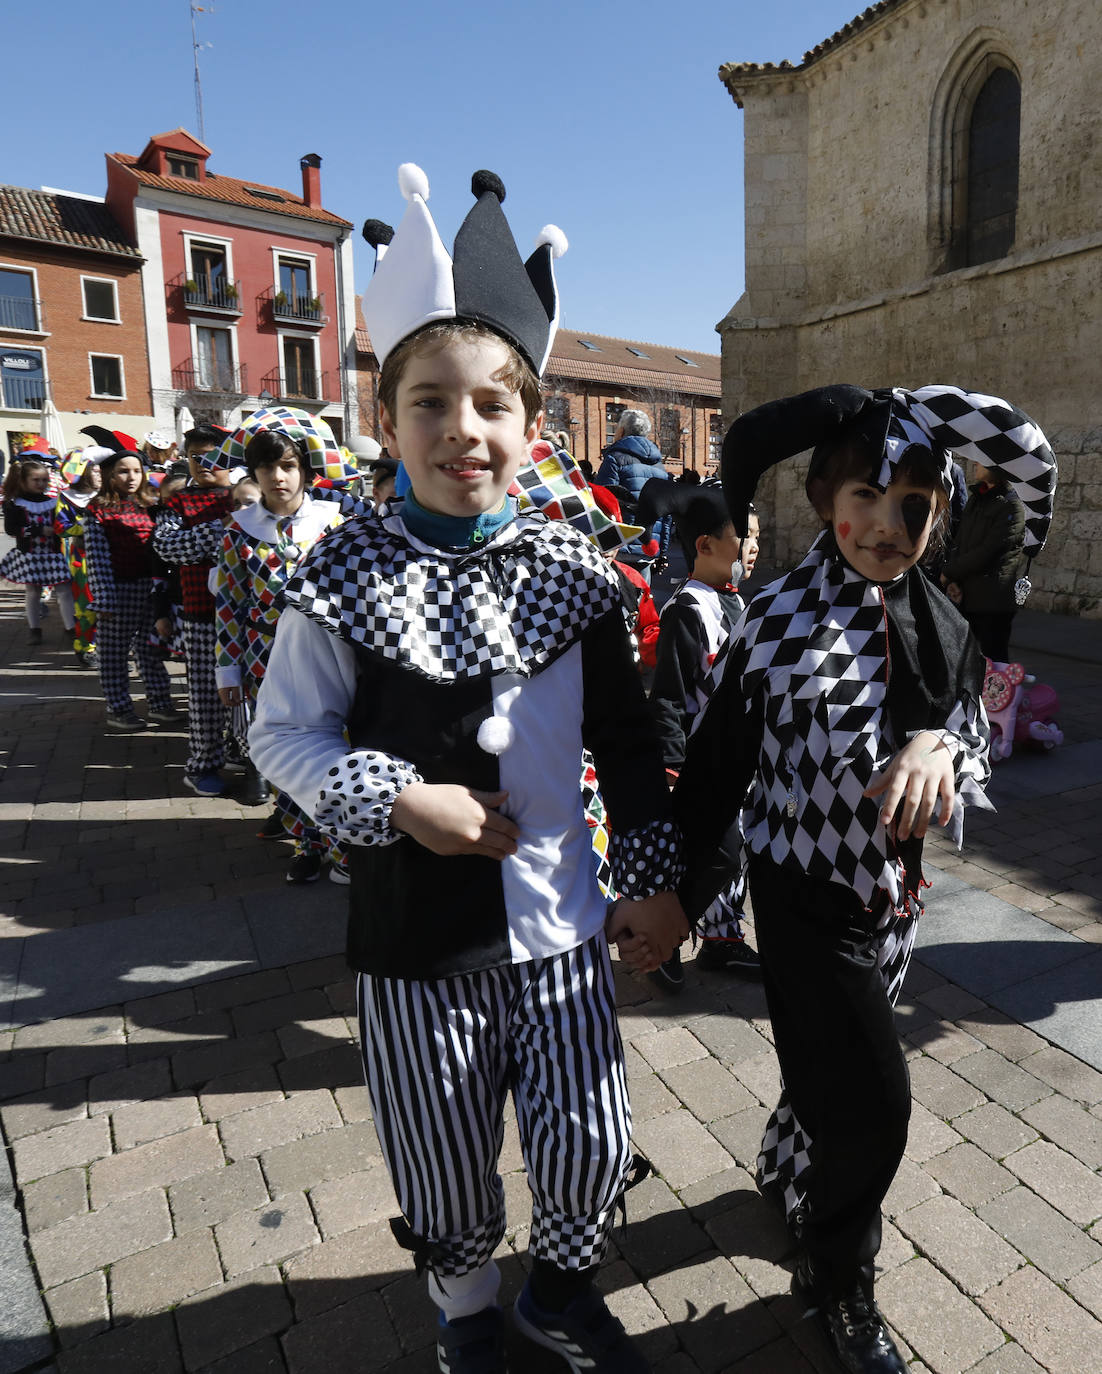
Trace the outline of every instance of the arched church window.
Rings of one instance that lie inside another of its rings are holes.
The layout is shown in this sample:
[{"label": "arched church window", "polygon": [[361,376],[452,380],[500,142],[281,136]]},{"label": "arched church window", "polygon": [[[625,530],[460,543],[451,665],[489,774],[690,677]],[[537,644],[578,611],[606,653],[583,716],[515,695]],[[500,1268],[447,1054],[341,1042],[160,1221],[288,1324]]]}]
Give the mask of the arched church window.
[{"label": "arched church window", "polygon": [[991,261],[1005,256],[1014,244],[1018,196],[1021,88],[1016,74],[1005,65],[996,65],[988,58],[989,67],[972,102],[958,147],[961,154],[957,183],[960,200],[955,239],[959,266],[968,266]]}]

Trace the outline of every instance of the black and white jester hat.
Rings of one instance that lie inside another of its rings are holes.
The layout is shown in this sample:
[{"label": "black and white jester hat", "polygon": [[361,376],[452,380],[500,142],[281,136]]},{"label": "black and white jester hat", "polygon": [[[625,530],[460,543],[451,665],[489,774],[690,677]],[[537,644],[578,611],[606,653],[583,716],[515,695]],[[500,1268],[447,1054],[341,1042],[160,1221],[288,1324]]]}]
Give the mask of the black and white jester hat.
[{"label": "black and white jester hat", "polygon": [[476,201],[456,235],[453,256],[446,251],[428,208],[429,186],[425,172],[408,162],[398,168],[399,188],[409,204],[396,232],[380,220],[366,220],[362,235],[378,252],[375,272],[362,298],[364,316],[380,366],[399,341],[432,322],[454,318],[481,321],[516,346],[540,376],[546,364],[558,323],[558,297],[552,262],[567,250],[566,237],[554,225],[545,226],[528,261],[522,261],[501,207],[506,188],[494,173],[479,170],[471,180]]},{"label": "black and white jester hat", "polygon": [[891,481],[896,464],[914,445],[929,450],[939,459],[943,486],[951,494],[953,457],[969,459],[1001,474],[1022,501],[1026,511],[1025,552],[1030,559],[1043,549],[1051,523],[1058,465],[1041,428],[1021,409],[1000,398],[945,385],[930,385],[911,391],[901,388],[874,390],[844,384],[824,387],[762,405],[735,420],[724,438],[721,467],[723,487],[737,532],[746,534],[747,509],[762,474],[775,464],[812,448],[809,484],[820,472],[828,450],[840,441],[857,438],[882,455],[879,469],[868,477],[882,491]]}]

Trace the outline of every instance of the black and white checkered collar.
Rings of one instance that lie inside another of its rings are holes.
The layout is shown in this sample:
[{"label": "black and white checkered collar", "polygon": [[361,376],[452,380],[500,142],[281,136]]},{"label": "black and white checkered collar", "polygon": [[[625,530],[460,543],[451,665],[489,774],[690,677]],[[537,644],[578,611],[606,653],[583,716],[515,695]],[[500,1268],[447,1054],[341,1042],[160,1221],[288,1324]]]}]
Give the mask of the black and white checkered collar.
[{"label": "black and white checkered collar", "polygon": [[608,563],[590,543],[568,525],[534,513],[517,517],[480,548],[456,553],[427,546],[409,534],[398,515],[353,519],[315,546],[285,588],[286,602],[350,644],[384,657],[434,680],[446,681],[507,673],[535,676],[569,648],[589,625],[619,604],[619,589]]}]

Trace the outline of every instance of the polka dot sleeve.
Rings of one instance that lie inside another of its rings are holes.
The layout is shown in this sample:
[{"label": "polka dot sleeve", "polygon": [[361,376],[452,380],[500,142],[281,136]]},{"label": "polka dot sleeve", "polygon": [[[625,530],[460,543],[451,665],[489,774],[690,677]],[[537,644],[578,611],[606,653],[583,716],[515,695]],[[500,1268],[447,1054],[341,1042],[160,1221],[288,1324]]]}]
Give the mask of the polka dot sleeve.
[{"label": "polka dot sleeve", "polygon": [[318,796],[313,815],[320,828],[343,844],[369,845],[394,843],[400,836],[390,825],[391,809],[399,793],[410,784],[424,780],[412,766],[383,753],[370,750],[358,750],[347,755],[329,770]]},{"label": "polka dot sleeve", "polygon": [[648,826],[624,833],[612,833],[609,854],[616,890],[626,899],[639,899],[676,889],[684,871],[679,852],[679,831],[672,821],[655,821]]}]

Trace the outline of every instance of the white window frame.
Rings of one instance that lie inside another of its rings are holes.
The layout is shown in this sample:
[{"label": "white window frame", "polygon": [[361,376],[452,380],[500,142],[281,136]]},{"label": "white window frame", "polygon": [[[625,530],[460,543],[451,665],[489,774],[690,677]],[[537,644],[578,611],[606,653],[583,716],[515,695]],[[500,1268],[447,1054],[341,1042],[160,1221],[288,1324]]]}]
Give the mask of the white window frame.
[{"label": "white window frame", "polygon": [[[96,399],[113,400],[126,400],[125,360],[123,355],[116,354],[99,351],[90,351],[88,355],[89,363],[89,396]],[[117,361],[119,368],[121,390],[118,394],[97,392],[95,386],[93,362],[93,358],[111,358]]]},{"label": "white window frame", "polygon": [[281,258],[295,259],[307,263],[309,267],[311,296],[317,298],[320,294],[317,287],[317,255],[313,253],[271,246],[273,287],[274,292],[278,292],[280,288],[280,279],[279,266]]},{"label": "white window frame", "polygon": [[[320,364],[320,339],[318,333],[296,330],[278,330],[279,370],[282,396],[286,396],[287,374],[284,340],[290,338],[307,341],[312,345],[313,359],[313,370],[320,384],[321,369]],[[322,400],[322,397],[311,397],[302,399]]]},{"label": "white window frame", "polygon": [[236,323],[228,322],[215,324],[203,321],[199,322],[191,319],[190,324],[191,358],[193,371],[197,371],[198,354],[197,343],[197,330],[200,328],[225,330],[231,334],[231,359],[233,371],[240,375],[240,367]]},{"label": "white window frame", "polygon": [[[81,274],[80,278],[82,303],[82,319],[90,322],[122,324],[117,279],[111,278]],[[88,315],[87,310],[87,303],[84,290],[86,282],[108,284],[113,288],[114,306],[115,312],[114,317],[103,317]]]},{"label": "white window frame", "polygon": [[185,264],[185,280],[192,279],[192,259],[191,254],[193,246],[210,246],[220,248],[224,251],[226,263],[226,280],[231,283],[236,281],[233,263],[233,240],[212,234],[205,234],[194,231],[181,230],[183,244]]},{"label": "white window frame", "polygon": [[36,325],[34,329],[26,330],[15,328],[5,330],[4,332],[28,335],[40,335],[46,333],[42,326],[41,301],[36,268],[20,263],[11,263],[0,261],[0,269],[29,275],[32,280],[32,303],[35,314]]}]

